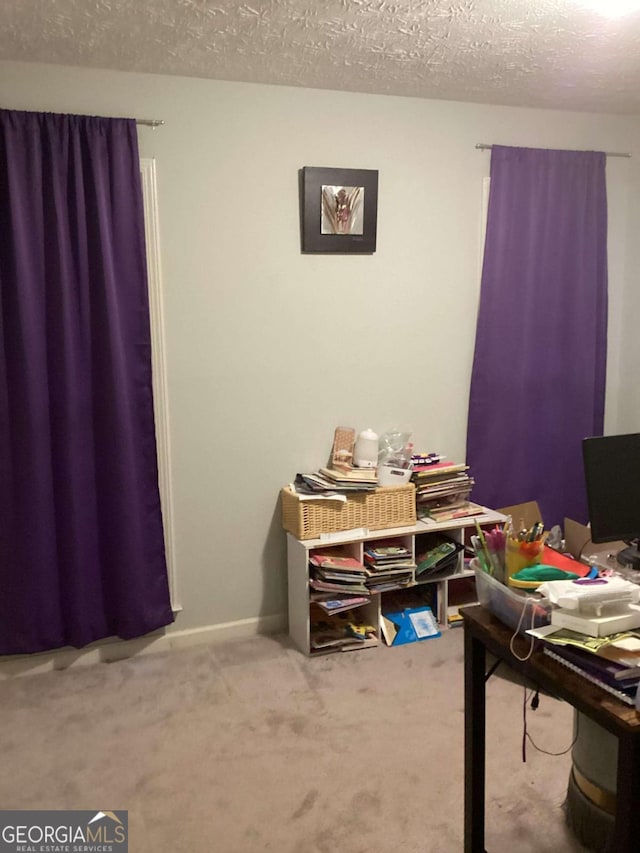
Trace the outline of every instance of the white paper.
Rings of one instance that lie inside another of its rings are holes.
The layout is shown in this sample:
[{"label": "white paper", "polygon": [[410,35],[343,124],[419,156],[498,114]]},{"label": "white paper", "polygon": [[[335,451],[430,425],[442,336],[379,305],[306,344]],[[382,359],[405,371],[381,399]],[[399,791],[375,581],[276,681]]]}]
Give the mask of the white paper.
[{"label": "white paper", "polygon": [[634,637],[630,637],[614,641],[611,645],[626,651],[636,651],[640,650],[640,639]]},{"label": "white paper", "polygon": [[426,637],[433,636],[439,633],[432,611],[427,610],[408,614],[416,635],[419,639]]}]

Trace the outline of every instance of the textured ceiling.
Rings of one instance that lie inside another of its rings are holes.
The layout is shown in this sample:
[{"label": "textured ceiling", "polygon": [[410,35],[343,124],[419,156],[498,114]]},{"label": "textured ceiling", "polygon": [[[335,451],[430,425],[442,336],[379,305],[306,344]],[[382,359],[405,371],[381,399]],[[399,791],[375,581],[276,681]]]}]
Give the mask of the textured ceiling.
[{"label": "textured ceiling", "polygon": [[640,13],[610,21],[585,8],[586,0],[348,0],[145,0],[4,0],[0,5],[0,59],[27,61],[407,96],[620,113],[640,113]]}]

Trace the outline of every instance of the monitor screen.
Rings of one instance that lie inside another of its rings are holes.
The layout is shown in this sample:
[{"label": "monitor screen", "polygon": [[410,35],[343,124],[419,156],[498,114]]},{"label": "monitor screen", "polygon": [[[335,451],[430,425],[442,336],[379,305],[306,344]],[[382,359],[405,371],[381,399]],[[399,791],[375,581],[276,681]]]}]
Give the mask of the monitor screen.
[{"label": "monitor screen", "polygon": [[[629,542],[640,537],[640,433],[622,435],[591,437],[583,440],[583,460],[592,542],[599,543],[621,540]],[[631,562],[629,554],[618,554],[619,561]]]}]

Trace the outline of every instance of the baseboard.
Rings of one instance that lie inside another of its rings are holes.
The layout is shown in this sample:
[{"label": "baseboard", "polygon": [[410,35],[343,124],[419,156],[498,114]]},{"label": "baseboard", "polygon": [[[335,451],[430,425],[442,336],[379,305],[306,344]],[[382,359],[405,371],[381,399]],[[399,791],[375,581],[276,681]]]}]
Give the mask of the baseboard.
[{"label": "baseboard", "polygon": [[133,640],[121,640],[116,638],[100,641],[81,649],[67,647],[54,651],[28,655],[0,657],[0,680],[21,676],[66,669],[70,667],[112,662],[132,657],[188,647],[203,644],[214,644],[266,634],[272,634],[286,631],[287,619],[285,615],[272,615],[184,630],[158,632]]}]

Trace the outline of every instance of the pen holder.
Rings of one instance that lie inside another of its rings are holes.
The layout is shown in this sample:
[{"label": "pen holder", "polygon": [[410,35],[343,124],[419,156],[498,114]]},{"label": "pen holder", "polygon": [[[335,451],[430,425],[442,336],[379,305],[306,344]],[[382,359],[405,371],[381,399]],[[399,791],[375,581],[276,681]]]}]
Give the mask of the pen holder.
[{"label": "pen holder", "polygon": [[509,538],[506,544],[505,559],[507,584],[512,575],[527,567],[533,566],[539,564],[543,550],[543,543],[542,539],[535,540],[530,542]]}]

